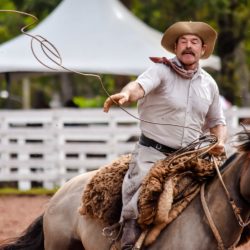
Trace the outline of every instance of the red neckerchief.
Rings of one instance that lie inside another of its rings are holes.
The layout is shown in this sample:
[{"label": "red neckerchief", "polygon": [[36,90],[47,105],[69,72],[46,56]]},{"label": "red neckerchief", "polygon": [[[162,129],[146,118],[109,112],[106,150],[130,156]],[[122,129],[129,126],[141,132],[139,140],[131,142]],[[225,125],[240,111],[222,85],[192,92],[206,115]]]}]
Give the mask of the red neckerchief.
[{"label": "red neckerchief", "polygon": [[195,70],[185,70],[182,66],[178,65],[175,59],[168,59],[164,57],[160,58],[161,57],[150,57],[151,60],[156,63],[162,63],[168,66],[175,72],[182,77],[186,79],[192,79],[194,75],[197,71],[197,69]]}]

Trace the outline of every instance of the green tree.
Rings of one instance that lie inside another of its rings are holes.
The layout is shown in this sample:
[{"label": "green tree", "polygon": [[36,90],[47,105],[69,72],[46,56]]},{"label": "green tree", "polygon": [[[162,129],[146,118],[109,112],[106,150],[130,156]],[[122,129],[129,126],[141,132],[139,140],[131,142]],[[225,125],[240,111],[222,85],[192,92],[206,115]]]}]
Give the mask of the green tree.
[{"label": "green tree", "polygon": [[[60,2],[62,0],[35,0],[37,1],[31,0],[6,0],[0,2],[0,10],[16,10],[26,12],[35,15],[38,19],[40,21],[46,17]],[[16,36],[20,35],[20,29],[26,25],[31,23],[34,21],[30,19],[32,18],[26,16],[15,13],[0,12],[0,44]]]},{"label": "green tree", "polygon": [[[183,20],[200,21],[204,21],[209,23],[218,30],[219,34],[216,49],[216,53],[221,57],[222,63],[222,68],[216,79],[222,92],[232,103],[245,106],[250,105],[249,88],[250,90],[250,79],[249,75],[250,63],[250,0],[210,0],[206,1],[200,0],[167,1],[157,0],[120,0],[137,16],[149,25],[158,30],[164,32],[165,28],[169,26],[176,21]],[[40,21],[48,15],[62,0],[6,0],[0,2],[0,9],[14,9],[27,12],[37,16]],[[21,15],[13,14],[0,13],[0,44],[5,41],[20,34],[21,27],[31,22],[30,18]]]},{"label": "green tree", "polygon": [[250,34],[249,30],[250,26],[250,0],[210,0],[206,1],[198,0],[173,1],[151,0],[132,0],[128,1],[124,0],[122,1],[139,17],[145,22],[151,26],[163,32],[165,28],[177,21],[204,21],[209,23],[218,30],[219,35],[216,50],[222,61],[222,68],[217,80],[222,93],[234,104],[243,105],[250,105],[249,89],[250,81],[248,72],[250,68],[250,41],[249,43]]},{"label": "green tree", "polygon": [[[38,23],[43,19],[58,5],[61,0],[25,0],[6,0],[0,2],[0,10],[16,10],[26,12],[35,15],[38,19]],[[0,43],[4,43],[8,40],[21,34],[21,28],[25,26],[34,22],[34,20],[30,17],[16,13],[4,12],[0,12]],[[20,98],[22,91],[20,83],[17,82],[13,83],[12,81],[11,90],[11,95],[10,100],[7,100],[0,98],[0,107],[5,108],[7,103],[11,102],[11,108],[21,108],[21,98]],[[42,82],[44,81],[40,79],[39,83],[33,80],[32,89],[31,91],[35,93],[41,89],[44,90],[47,95],[46,97],[48,100],[48,95],[51,94],[53,85],[51,84],[47,86]],[[5,80],[1,80],[0,85],[1,90],[9,89]],[[12,99],[15,97],[18,101]],[[42,86],[39,84],[41,81]],[[48,80],[45,82],[49,82]]]},{"label": "green tree", "polygon": [[46,17],[49,13],[51,13],[54,8],[62,1],[60,0],[18,0],[12,0],[18,10],[21,10],[30,13],[34,15],[40,20],[41,20]]},{"label": "green tree", "polygon": [[248,71],[250,65],[246,58],[247,52],[247,41],[249,41],[250,36],[249,32],[250,24],[250,0],[244,0],[238,1],[236,0],[210,0],[207,7],[211,10],[209,18],[216,21],[217,26],[219,33],[217,47],[217,53],[220,57],[222,62],[222,66],[220,78],[221,87],[224,92],[226,97],[232,102],[236,104],[245,106],[250,105],[249,86],[250,77]]}]

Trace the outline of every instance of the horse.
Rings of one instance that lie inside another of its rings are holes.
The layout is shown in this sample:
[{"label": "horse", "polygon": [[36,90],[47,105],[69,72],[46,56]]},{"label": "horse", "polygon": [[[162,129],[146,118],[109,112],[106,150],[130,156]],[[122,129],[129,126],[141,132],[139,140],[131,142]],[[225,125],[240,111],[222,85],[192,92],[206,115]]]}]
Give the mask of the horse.
[{"label": "horse", "polygon": [[[141,247],[145,250],[181,250],[179,249],[192,250],[231,249],[247,241],[250,235],[250,152],[250,131],[245,131],[240,134],[239,141],[241,142],[236,153],[229,157],[222,167],[222,183],[219,177],[215,177],[203,186],[203,196],[197,195],[183,212],[161,232],[156,241],[147,247]],[[103,235],[103,224],[99,221],[88,216],[83,216],[78,212],[84,188],[98,170],[94,170],[75,177],[70,180],[60,188],[50,200],[45,209],[44,213],[35,220],[20,237],[6,241],[0,244],[0,250],[15,250],[19,249],[32,250],[68,250],[72,249],[77,250],[106,250],[111,249],[111,243],[109,239]],[[204,202],[207,207],[207,210],[205,214]]]}]

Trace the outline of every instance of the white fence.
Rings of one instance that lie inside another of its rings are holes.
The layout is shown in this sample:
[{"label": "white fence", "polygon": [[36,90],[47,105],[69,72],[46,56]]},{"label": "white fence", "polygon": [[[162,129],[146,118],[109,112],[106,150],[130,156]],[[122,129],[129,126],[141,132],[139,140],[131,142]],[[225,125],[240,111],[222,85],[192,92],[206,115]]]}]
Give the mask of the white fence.
[{"label": "white fence", "polygon": [[[20,189],[30,189],[33,184],[39,184],[47,188],[51,188],[62,185],[66,181],[74,176],[87,171],[95,169],[113,160],[119,155],[130,152],[133,148],[136,140],[139,136],[138,121],[119,109],[113,109],[107,114],[100,109],[62,109],[58,110],[0,111],[0,182],[17,182]],[[241,129],[238,122],[243,119],[250,118],[250,109],[231,109],[226,112],[228,122],[230,137]],[[130,109],[131,113],[136,114],[136,110]]]}]

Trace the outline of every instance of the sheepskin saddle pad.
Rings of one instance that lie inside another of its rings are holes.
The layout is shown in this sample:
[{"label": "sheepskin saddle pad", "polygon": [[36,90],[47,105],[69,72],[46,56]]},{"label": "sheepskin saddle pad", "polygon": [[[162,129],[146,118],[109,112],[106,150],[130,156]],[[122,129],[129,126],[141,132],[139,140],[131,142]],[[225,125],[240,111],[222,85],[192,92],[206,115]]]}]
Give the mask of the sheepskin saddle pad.
[{"label": "sheepskin saddle pad", "polygon": [[121,192],[123,179],[129,167],[129,163],[131,159],[131,155],[129,154],[120,157],[114,161],[109,165],[107,165],[99,169],[95,175],[90,181],[87,185],[84,191],[82,198],[82,204],[79,210],[80,214],[87,215],[91,217],[99,220],[105,224],[103,225],[110,225],[115,223],[119,221],[121,212],[122,204],[122,194]]},{"label": "sheepskin saddle pad", "polygon": [[[145,178],[142,184],[138,203],[139,215],[138,222],[143,230],[157,224],[161,224],[161,229],[177,217],[196,195],[199,191],[202,182],[208,178],[214,175],[215,171],[213,162],[198,156],[193,150],[192,152],[179,155],[175,155],[159,161],[155,163]],[[80,214],[89,216],[99,220],[105,225],[113,225],[119,221],[122,207],[122,194],[121,192],[123,179],[128,169],[131,155],[123,155],[110,164],[99,169],[95,175],[87,185],[83,193],[82,200],[82,204],[79,210]]]},{"label": "sheepskin saddle pad", "polygon": [[[152,244],[157,238],[161,231],[175,219],[178,217],[196,196],[199,193],[202,183],[214,176],[216,172],[215,167],[215,162],[211,161],[209,157],[205,158],[199,156],[196,151],[193,151],[182,154],[168,157],[163,160],[156,162],[144,179],[139,196],[138,203],[139,216],[137,220],[139,224],[145,233],[144,235],[145,239],[143,243],[146,246]],[[221,164],[220,160],[218,159],[217,165]]]}]

